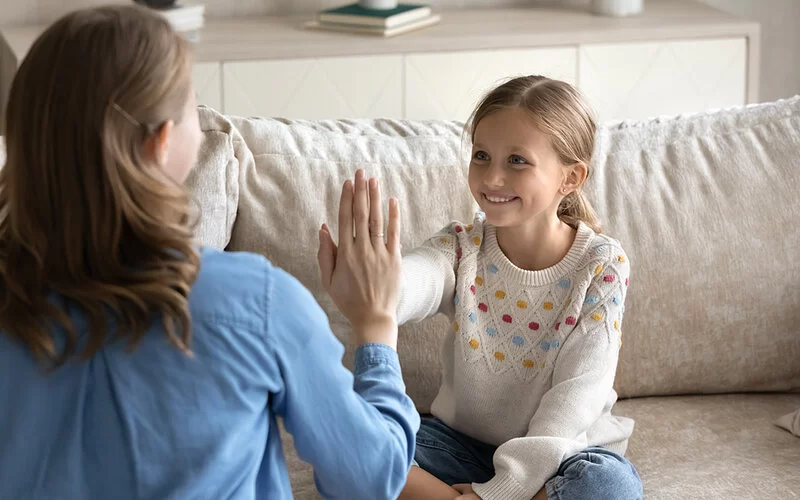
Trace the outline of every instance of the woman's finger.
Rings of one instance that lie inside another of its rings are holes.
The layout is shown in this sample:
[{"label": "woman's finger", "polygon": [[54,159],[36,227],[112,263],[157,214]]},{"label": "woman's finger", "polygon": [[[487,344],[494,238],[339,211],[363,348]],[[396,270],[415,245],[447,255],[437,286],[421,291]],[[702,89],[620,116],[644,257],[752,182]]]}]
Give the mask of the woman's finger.
[{"label": "woman's finger", "polygon": [[353,238],[353,203],[354,191],[352,181],[348,179],[343,186],[340,200],[339,211],[339,247],[346,248],[352,244]]},{"label": "woman's finger", "polygon": [[389,218],[387,230],[387,247],[390,253],[400,253],[400,224],[401,226],[399,204],[398,199],[392,198],[389,201]]},{"label": "woman's finger", "polygon": [[354,220],[355,238],[357,242],[365,244],[369,242],[369,231],[368,220],[369,214],[367,184],[367,180],[363,170],[359,169],[356,173],[355,178],[355,192],[353,204],[352,215]]},{"label": "woman's finger", "polygon": [[375,248],[384,247],[383,210],[380,189],[377,179],[371,178],[369,181],[369,206],[370,210],[369,221],[369,226],[370,238]]}]

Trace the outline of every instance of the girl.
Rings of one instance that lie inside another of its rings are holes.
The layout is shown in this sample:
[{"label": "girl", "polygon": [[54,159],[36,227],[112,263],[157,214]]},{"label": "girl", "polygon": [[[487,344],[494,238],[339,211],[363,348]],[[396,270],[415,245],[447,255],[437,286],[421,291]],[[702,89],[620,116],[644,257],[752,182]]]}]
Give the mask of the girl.
[{"label": "girl", "polygon": [[343,187],[340,218],[344,239],[337,254],[322,254],[323,279],[333,298],[352,323],[357,349],[355,377],[340,364],[344,349],[329,330],[327,318],[305,288],[261,257],[194,248],[188,195],[181,185],[196,160],[201,136],[191,82],[189,46],[159,17],[132,6],[78,11],[59,20],[35,42],[13,81],[6,120],[8,157],[0,181],[0,499],[292,499],[277,423],[280,416],[294,437],[299,456],[314,466],[318,488],[326,497],[356,499],[395,499],[404,485],[412,457],[419,418],[405,391],[397,358],[395,314],[400,267],[397,203],[390,204],[389,246],[369,235],[366,206],[381,206],[376,183],[369,190],[362,171]]},{"label": "girl", "polygon": [[635,468],[619,454],[624,451],[633,423],[609,413],[617,397],[613,388],[630,264],[619,242],[600,233],[600,224],[580,190],[589,173],[596,126],[589,108],[576,90],[568,84],[538,76],[515,78],[488,93],[472,115],[469,128],[473,145],[469,173],[469,189],[483,212],[467,223],[453,222],[404,259],[398,322],[417,321],[443,311],[453,319],[443,347],[443,381],[432,407],[432,417],[424,420],[417,436],[416,462],[401,498],[481,498],[485,500],[594,499],[624,500],[642,498],[642,486]]}]

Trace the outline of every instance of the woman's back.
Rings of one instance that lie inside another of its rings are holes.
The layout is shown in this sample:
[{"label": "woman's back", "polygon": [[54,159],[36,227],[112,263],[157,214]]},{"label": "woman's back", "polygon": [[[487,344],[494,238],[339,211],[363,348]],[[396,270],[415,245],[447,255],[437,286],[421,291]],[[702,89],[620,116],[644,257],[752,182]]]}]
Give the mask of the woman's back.
[{"label": "woman's back", "polygon": [[[289,497],[274,418],[267,418],[269,394],[280,394],[282,381],[271,352],[268,336],[280,336],[290,341],[312,332],[286,332],[280,320],[272,321],[276,331],[267,331],[265,317],[274,313],[270,298],[285,302],[285,295],[298,295],[299,301],[306,298],[299,286],[255,256],[204,251],[200,272],[189,299],[193,324],[191,357],[170,346],[158,320],[131,353],[123,340],[108,344],[89,360],[69,362],[48,374],[26,348],[0,335],[0,388],[6,410],[0,416],[0,498],[253,498],[259,464],[264,463],[260,484],[273,489],[259,498]],[[284,289],[272,293],[276,286]]]},{"label": "woman's back", "polygon": [[[370,418],[378,413],[363,401],[382,403],[382,413],[414,414],[405,395],[396,360],[372,369],[396,372],[378,394],[362,393],[364,401],[353,392],[353,377],[340,366],[343,347],[327,330],[327,317],[297,280],[256,255],[202,251],[200,272],[189,298],[192,321],[192,357],[170,346],[158,320],[131,353],[123,340],[107,344],[88,361],[70,361],[48,374],[26,348],[0,334],[0,389],[5,409],[0,415],[0,498],[231,499],[271,499],[292,498],[275,418],[283,416],[301,456],[315,465],[319,488],[341,498],[382,498],[404,478],[406,465],[395,459],[387,446],[394,440],[413,444],[414,423]],[[370,464],[373,477],[365,476],[359,463]],[[370,356],[386,356],[388,351],[375,346]]]}]

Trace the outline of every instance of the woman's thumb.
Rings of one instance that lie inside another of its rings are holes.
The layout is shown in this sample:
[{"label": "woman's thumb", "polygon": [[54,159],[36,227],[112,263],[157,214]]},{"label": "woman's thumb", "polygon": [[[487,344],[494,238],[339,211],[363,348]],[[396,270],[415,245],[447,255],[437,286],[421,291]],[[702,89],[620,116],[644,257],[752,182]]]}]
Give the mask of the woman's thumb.
[{"label": "woman's thumb", "polygon": [[327,291],[331,283],[333,272],[335,267],[336,253],[336,248],[331,236],[326,225],[323,225],[319,232],[318,264],[320,269],[322,284]]}]

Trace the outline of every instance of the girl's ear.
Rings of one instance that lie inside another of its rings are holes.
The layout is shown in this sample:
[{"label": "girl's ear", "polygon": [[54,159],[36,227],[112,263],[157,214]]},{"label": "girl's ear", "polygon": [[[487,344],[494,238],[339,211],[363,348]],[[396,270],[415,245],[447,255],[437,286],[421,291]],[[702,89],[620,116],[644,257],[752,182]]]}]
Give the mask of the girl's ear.
[{"label": "girl's ear", "polygon": [[560,191],[563,195],[567,195],[580,189],[580,188],[586,179],[588,174],[588,170],[585,164],[581,162],[579,162],[564,167],[564,177]]},{"label": "girl's ear", "polygon": [[144,154],[146,158],[162,168],[167,164],[171,137],[174,126],[174,121],[170,120],[160,125],[146,140],[144,146]]}]

